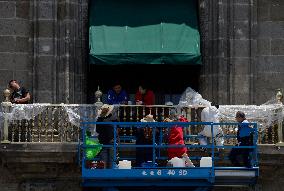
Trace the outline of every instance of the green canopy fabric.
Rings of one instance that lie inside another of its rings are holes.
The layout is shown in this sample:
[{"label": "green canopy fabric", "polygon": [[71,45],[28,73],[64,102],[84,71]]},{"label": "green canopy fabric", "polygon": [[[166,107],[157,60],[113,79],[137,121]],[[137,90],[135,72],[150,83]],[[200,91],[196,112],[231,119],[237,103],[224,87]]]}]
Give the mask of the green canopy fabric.
[{"label": "green canopy fabric", "polygon": [[90,62],[94,64],[201,64],[200,43],[200,37],[198,29],[197,5],[195,0],[145,0],[141,1],[127,0],[92,0],[90,8],[89,30]]}]

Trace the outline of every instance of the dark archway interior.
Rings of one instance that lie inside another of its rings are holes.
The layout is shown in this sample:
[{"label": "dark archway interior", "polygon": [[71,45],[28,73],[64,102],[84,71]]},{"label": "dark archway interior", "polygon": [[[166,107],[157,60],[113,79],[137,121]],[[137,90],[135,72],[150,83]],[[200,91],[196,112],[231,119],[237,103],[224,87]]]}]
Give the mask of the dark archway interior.
[{"label": "dark archway interior", "polygon": [[[144,83],[155,92],[156,96],[156,104],[164,104],[165,101],[173,101],[178,98],[171,98],[171,96],[175,96],[182,93],[185,89],[189,86],[198,91],[199,85],[200,65],[114,65],[110,66],[98,65],[89,65],[88,76],[88,103],[94,103],[94,93],[99,85],[100,89],[106,94],[108,90],[112,87],[113,83],[120,82],[126,91],[130,94],[135,94],[140,82]],[[166,94],[168,98],[164,98]]]}]

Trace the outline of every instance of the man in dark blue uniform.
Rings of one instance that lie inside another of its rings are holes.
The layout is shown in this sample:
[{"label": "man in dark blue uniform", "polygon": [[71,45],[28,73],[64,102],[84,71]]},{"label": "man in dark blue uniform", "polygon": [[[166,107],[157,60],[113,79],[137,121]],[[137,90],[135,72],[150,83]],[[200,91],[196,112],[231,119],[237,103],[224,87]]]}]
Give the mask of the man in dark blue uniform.
[{"label": "man in dark blue uniform", "polygon": [[[252,146],[253,144],[253,131],[255,130],[248,125],[249,122],[246,120],[244,112],[240,111],[239,110],[236,114],[236,121],[240,123],[238,126],[237,134],[238,146]],[[243,162],[245,167],[251,168],[252,167],[251,163],[250,154],[252,151],[252,149],[250,148],[233,148],[230,153],[229,156],[229,158],[234,166],[241,166],[238,156],[242,156]]]}]

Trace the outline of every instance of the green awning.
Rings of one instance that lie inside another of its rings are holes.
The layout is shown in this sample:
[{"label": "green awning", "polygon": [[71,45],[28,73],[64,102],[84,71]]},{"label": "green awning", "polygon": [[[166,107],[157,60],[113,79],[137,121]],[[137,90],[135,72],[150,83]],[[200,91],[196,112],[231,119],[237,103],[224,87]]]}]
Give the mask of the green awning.
[{"label": "green awning", "polygon": [[200,43],[200,37],[198,29],[197,5],[195,0],[145,0],[141,1],[135,0],[92,0],[90,10],[90,23],[89,34],[90,56],[90,62],[94,64],[186,64],[201,64]]}]

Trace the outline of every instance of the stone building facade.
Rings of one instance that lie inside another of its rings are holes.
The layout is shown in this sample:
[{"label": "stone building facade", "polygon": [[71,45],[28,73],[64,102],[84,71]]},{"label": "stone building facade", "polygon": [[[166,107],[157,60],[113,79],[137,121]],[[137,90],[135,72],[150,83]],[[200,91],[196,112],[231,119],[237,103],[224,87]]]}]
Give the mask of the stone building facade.
[{"label": "stone building facade", "polygon": [[[0,89],[4,89],[9,79],[18,79],[23,85],[31,90],[34,102],[67,103],[86,103],[87,98],[88,64],[88,0],[0,0],[0,72],[1,76]],[[273,96],[276,88],[283,88],[284,58],[284,11],[284,1],[278,0],[199,0],[199,14],[203,62],[200,77],[200,92],[206,99],[215,101],[221,104],[261,104]]]}]

